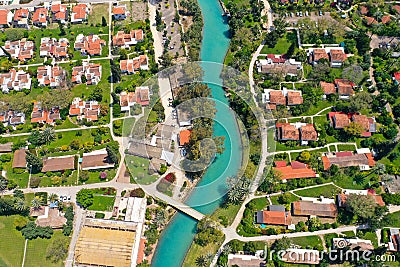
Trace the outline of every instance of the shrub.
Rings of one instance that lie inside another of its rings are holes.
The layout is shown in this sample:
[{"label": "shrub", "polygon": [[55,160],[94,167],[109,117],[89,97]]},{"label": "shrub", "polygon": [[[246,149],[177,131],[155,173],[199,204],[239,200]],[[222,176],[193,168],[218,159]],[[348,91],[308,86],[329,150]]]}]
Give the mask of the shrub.
[{"label": "shrub", "polygon": [[172,183],[174,183],[176,181],[176,177],[174,173],[170,173],[166,175],[164,179],[169,182]]},{"label": "shrub", "polygon": [[95,218],[98,218],[103,219],[105,216],[105,214],[100,212],[96,212],[95,214]]},{"label": "shrub", "polygon": [[138,188],[136,189],[135,189],[131,191],[130,192],[130,197],[134,197],[143,198],[145,197],[145,192],[142,190],[144,189]]},{"label": "shrub", "polygon": [[101,172],[99,176],[100,179],[106,179],[107,177],[107,173],[105,172]]}]

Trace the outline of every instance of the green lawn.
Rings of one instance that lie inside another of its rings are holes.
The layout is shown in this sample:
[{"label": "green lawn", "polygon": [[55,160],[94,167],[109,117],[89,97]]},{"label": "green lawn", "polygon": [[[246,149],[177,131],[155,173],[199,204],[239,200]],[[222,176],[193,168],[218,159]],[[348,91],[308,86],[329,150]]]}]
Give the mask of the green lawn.
[{"label": "green lawn", "polygon": [[158,175],[149,175],[148,171],[148,167],[150,162],[148,159],[141,158],[136,156],[126,155],[125,162],[127,167],[131,174],[134,181],[139,184],[146,184],[144,185],[150,184],[155,182],[159,177]]},{"label": "green lawn", "polygon": [[[89,172],[89,178],[86,182],[85,180],[85,184],[98,183],[105,182],[114,178],[116,173],[116,169],[108,169],[108,170],[90,171]],[[104,179],[100,179],[100,173],[102,172],[106,172],[107,174],[107,178],[103,180]],[[80,181],[77,183],[82,184],[84,184]]]},{"label": "green lawn", "polygon": [[356,148],[355,145],[338,145],[338,150],[341,151],[355,151]]},{"label": "green lawn", "polygon": [[388,214],[384,217],[385,221],[388,221],[389,223],[389,225],[383,225],[386,227],[396,227],[400,228],[400,212],[396,212],[394,213]]},{"label": "green lawn", "polygon": [[18,216],[12,215],[14,216],[1,216],[0,219],[0,266],[21,266],[23,257],[24,248],[24,244],[25,240],[20,232],[16,230],[13,225],[14,219]]},{"label": "green lawn", "polygon": [[104,211],[112,211],[114,205],[115,197],[116,196],[108,196],[98,195],[94,195],[93,202],[93,204],[87,208],[89,209],[87,210]]},{"label": "green lawn", "polygon": [[220,207],[211,215],[211,219],[216,220],[216,221],[221,220],[220,218],[226,219],[227,225],[231,225],[239,210],[241,205],[230,205],[226,207]]},{"label": "green lawn", "polygon": [[190,267],[197,266],[196,261],[197,258],[201,255],[205,255],[209,252],[213,254],[215,254],[220,246],[224,240],[220,240],[220,242],[213,243],[209,243],[209,244],[205,246],[201,246],[193,242],[191,245],[189,250],[186,255],[182,266],[185,267]]},{"label": "green lawn", "polygon": [[374,246],[375,247],[379,246],[378,245],[377,234],[376,236],[375,232],[366,232],[362,237],[363,239],[370,240]]},{"label": "green lawn", "polygon": [[301,196],[308,197],[318,197],[323,196],[329,198],[334,198],[341,190],[336,187],[337,186],[331,185],[326,185],[322,186],[308,189],[299,190],[295,191],[296,194]]},{"label": "green lawn", "polygon": [[28,243],[27,251],[26,255],[25,266],[30,267],[39,267],[43,266],[50,267],[58,267],[64,266],[64,263],[61,261],[57,263],[53,263],[49,260],[46,259],[46,252],[47,248],[51,243],[55,237],[60,237],[66,243],[70,243],[70,238],[63,235],[61,230],[56,230],[53,235],[51,239],[43,239],[39,238],[34,240],[29,240]]},{"label": "green lawn", "polygon": [[292,243],[302,247],[303,248],[311,247],[314,248],[320,246],[322,246],[322,241],[320,237],[318,236],[307,236],[305,237],[299,237],[291,238]]},{"label": "green lawn", "polygon": [[291,45],[292,44],[290,40],[288,40],[289,35],[293,35],[295,33],[286,33],[281,39],[280,37],[275,47],[271,48],[270,48],[266,45],[262,48],[261,53],[262,54],[286,54],[288,50]]},{"label": "green lawn", "polygon": [[[276,205],[280,205],[279,201],[278,203],[278,197],[280,196],[272,196],[270,197],[272,204]],[[290,198],[289,199],[290,203],[294,202],[300,199],[299,198],[299,197],[296,196],[292,194],[290,194]]]}]

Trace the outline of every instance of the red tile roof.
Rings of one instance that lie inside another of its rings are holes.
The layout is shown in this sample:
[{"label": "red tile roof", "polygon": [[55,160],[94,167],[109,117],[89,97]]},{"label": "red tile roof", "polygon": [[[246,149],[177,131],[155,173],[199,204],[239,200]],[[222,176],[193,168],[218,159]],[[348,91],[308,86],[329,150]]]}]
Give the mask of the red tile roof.
[{"label": "red tile roof", "polygon": [[400,5],[395,5],[391,7],[393,8],[392,9],[396,11],[396,12],[400,14]]},{"label": "red tile roof", "polygon": [[322,81],[321,80],[320,85],[323,90],[325,95],[331,94],[335,94],[336,93],[336,89],[334,84],[333,83],[329,83]]},{"label": "red tile roof", "polygon": [[335,114],[333,118],[334,124],[334,128],[337,129],[341,129],[350,125],[350,123],[349,116],[346,114]]},{"label": "red tile roof", "polygon": [[356,123],[361,125],[365,131],[369,131],[370,127],[370,125],[368,117],[364,115],[360,115],[354,114],[352,117],[352,121]]},{"label": "red tile roof", "polygon": [[37,8],[34,13],[32,18],[32,22],[35,23],[43,23],[47,22],[47,18],[48,10],[45,8]]},{"label": "red tile roof", "polygon": [[26,149],[19,149],[14,152],[12,167],[13,168],[26,168]]},{"label": "red tile roof", "polygon": [[328,204],[322,203],[316,203],[308,201],[298,201],[292,203],[292,207],[293,215],[304,216],[308,216],[331,217],[333,218],[337,217],[338,213],[336,205],[333,203]]},{"label": "red tile roof", "polygon": [[310,141],[315,141],[318,139],[318,135],[316,130],[313,124],[307,124],[309,125],[301,126],[300,130],[301,140]]},{"label": "red tile roof", "polygon": [[291,216],[289,212],[283,211],[272,211],[264,210],[262,211],[258,211],[258,213],[260,213],[262,221],[257,221],[257,223],[260,223],[274,225],[290,225],[292,222]]},{"label": "red tile roof", "polygon": [[313,178],[317,177],[317,175],[315,171],[310,168],[305,164],[297,161],[293,161],[290,166],[276,167],[273,168],[274,170],[275,171],[281,175],[281,179],[284,180],[294,179],[303,178]]},{"label": "red tile roof", "polygon": [[329,60],[329,57],[325,50],[326,49],[314,49],[313,52],[313,60],[315,61],[319,61],[321,59],[325,59]]},{"label": "red tile roof", "polygon": [[400,72],[395,72],[393,76],[395,79],[396,80],[399,82],[400,82]]},{"label": "red tile roof", "polygon": [[331,49],[330,51],[330,55],[331,61],[342,62],[344,62],[346,59],[346,55],[342,50],[338,49]]},{"label": "red tile roof", "polygon": [[27,18],[29,15],[29,10],[27,9],[17,9],[19,10],[15,10],[14,17],[14,21],[19,21],[24,18]]},{"label": "red tile roof", "polygon": [[270,102],[271,104],[282,105],[286,105],[286,99],[281,90],[272,90],[270,91],[269,92],[269,96]]},{"label": "red tile roof", "polygon": [[388,15],[384,16],[383,16],[381,20],[382,23],[385,24],[391,21],[391,17]]},{"label": "red tile roof", "polygon": [[59,171],[70,169],[74,169],[74,156],[71,156],[67,157],[57,157],[45,159],[43,159],[43,165],[42,172],[45,172],[52,171],[50,172]]},{"label": "red tile roof", "polygon": [[278,139],[281,140],[298,140],[300,139],[300,135],[299,131],[295,126],[288,123],[279,123],[275,125],[278,131]]},{"label": "red tile roof", "polygon": [[7,10],[1,9],[0,12],[0,25],[8,25],[9,21],[8,23],[8,15],[9,11]]},{"label": "red tile roof", "polygon": [[180,130],[179,137],[179,141],[181,146],[185,145],[185,144],[189,143],[190,139],[191,130],[182,130],[181,132]]},{"label": "red tile roof", "polygon": [[303,103],[303,98],[300,91],[289,91],[287,94],[287,104],[290,105],[299,105]]},{"label": "red tile roof", "polygon": [[345,95],[349,96],[354,95],[354,91],[353,88],[355,85],[354,83],[348,80],[342,79],[335,79],[335,83],[338,89],[338,94],[341,95]]},{"label": "red tile roof", "polygon": [[126,13],[125,7],[123,6],[116,6],[118,7],[114,7],[113,10],[113,14],[116,15],[122,15]]}]

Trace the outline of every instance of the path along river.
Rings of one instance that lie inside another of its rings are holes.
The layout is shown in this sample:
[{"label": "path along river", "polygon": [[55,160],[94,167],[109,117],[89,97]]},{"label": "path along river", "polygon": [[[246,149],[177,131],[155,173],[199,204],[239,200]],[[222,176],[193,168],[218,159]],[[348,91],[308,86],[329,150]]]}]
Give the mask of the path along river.
[{"label": "path along river", "polygon": [[[238,171],[241,164],[240,139],[236,122],[234,116],[225,104],[217,103],[216,123],[214,125],[214,136],[225,136],[225,149],[224,153],[218,156],[211,166],[210,165],[202,179],[197,186],[192,192],[186,203],[205,214],[210,214],[217,209],[221,202],[221,197],[225,194],[226,178],[235,175]],[[192,243],[194,236],[197,222],[193,219],[179,212],[169,224],[163,233],[160,239],[152,262],[152,266],[157,267],[174,267],[181,266],[187,251]],[[228,32],[229,28],[224,18],[221,16],[222,10],[217,0],[198,0],[201,8],[204,22],[203,40],[201,50],[201,60],[210,62],[223,63],[230,41]],[[204,71],[204,80],[215,82],[220,81],[219,77],[222,66],[204,63],[202,66]],[[213,98],[227,104],[222,87],[212,84],[208,84],[212,90]]]}]

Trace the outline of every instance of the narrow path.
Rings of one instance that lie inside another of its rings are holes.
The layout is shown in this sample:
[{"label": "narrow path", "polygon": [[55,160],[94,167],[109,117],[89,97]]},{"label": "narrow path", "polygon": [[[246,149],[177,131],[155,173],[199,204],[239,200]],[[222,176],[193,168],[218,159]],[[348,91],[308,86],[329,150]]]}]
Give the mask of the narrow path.
[{"label": "narrow path", "polygon": [[25,239],[24,251],[22,265],[20,266],[24,267],[25,265],[26,254],[28,242],[28,239]]},{"label": "narrow path", "polygon": [[68,251],[68,254],[65,266],[67,267],[71,267],[73,266],[74,258],[74,253],[76,244],[78,240],[80,230],[86,217],[86,214],[84,210],[76,206],[75,211],[75,215],[73,228],[73,232],[71,240]]}]

